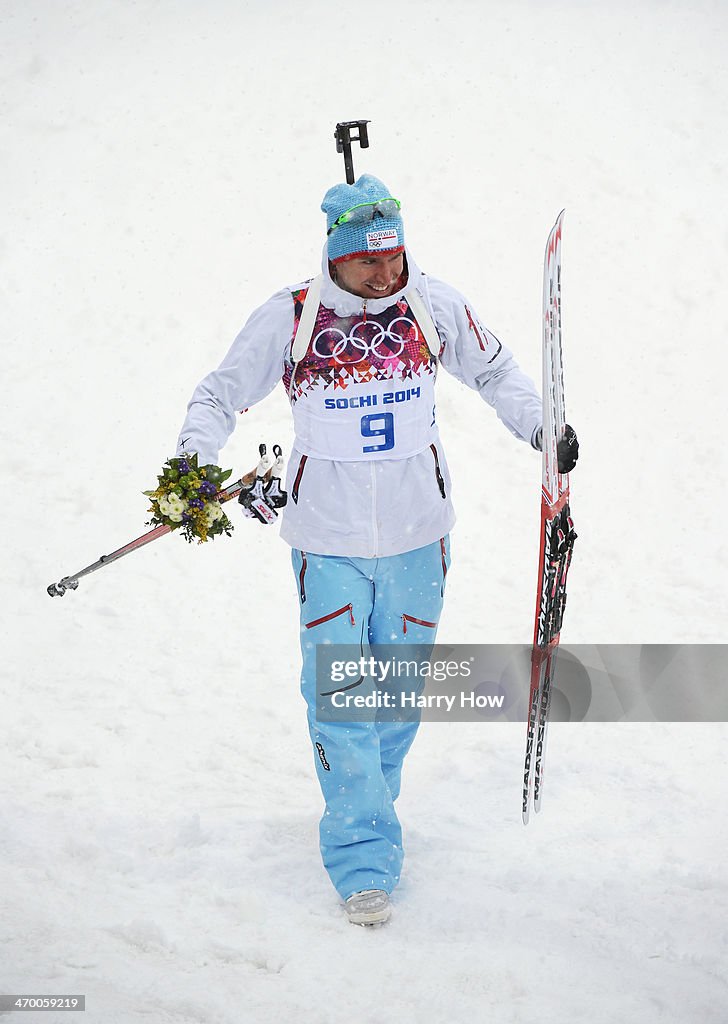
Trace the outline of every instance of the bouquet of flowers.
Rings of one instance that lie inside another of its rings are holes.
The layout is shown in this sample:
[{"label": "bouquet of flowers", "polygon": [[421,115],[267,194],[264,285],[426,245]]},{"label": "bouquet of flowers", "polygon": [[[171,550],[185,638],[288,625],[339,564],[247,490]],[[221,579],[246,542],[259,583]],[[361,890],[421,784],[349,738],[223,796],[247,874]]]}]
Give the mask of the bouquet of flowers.
[{"label": "bouquet of flowers", "polygon": [[232,474],[232,470],[223,471],[220,467],[209,465],[198,468],[198,454],[168,459],[159,477],[156,490],[143,492],[152,502],[150,510],[152,517],[148,525],[168,525],[172,531],[179,529],[189,543],[196,539],[200,544],[223,533],[230,536],[233,526],[221,508],[219,486]]}]

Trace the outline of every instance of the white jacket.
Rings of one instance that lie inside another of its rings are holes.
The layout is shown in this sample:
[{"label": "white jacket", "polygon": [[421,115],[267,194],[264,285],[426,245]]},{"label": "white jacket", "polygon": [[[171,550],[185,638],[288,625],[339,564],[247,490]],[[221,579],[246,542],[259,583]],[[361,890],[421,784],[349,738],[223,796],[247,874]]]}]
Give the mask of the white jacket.
[{"label": "white jacket", "polygon": [[[290,498],[282,514],[281,537],[292,546],[312,553],[364,557],[391,556],[426,545],[446,535],[456,521],[450,497],[450,475],[438,437],[434,444],[409,457],[343,461],[305,456],[295,442],[288,465],[286,485]],[[236,414],[265,398],[282,379],[290,357],[294,328],[294,305],[292,293],[305,285],[280,290],[252,314],[217,370],[204,377],[193,393],[179,437],[177,454],[198,452],[200,464],[218,463],[219,453],[236,425]],[[531,444],[542,421],[542,401],[532,381],[520,370],[511,353],[479,321],[468,301],[450,286],[421,272],[407,251],[408,287],[414,284],[424,300],[442,340],[440,364],[462,382],[477,391],[516,437]],[[343,317],[362,316],[364,300],[338,287],[329,275],[327,254],[324,248],[321,305]],[[404,289],[391,297],[366,301],[366,315],[375,316],[403,298]]]}]

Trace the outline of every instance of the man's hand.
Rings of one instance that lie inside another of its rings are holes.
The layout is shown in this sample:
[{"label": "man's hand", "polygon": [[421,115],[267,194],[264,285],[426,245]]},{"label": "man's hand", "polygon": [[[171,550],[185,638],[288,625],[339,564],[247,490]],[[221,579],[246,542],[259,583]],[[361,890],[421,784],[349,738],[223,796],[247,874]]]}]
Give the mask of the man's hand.
[{"label": "man's hand", "polygon": [[558,466],[559,472],[563,474],[571,472],[575,465],[579,455],[579,443],[575,432],[569,424],[565,424],[564,436],[557,444]]},{"label": "man's hand", "polygon": [[[575,465],[579,455],[579,444],[575,431],[569,424],[565,424],[564,436],[557,444],[558,468],[559,472],[563,474],[571,472]],[[533,442],[533,446],[540,451],[542,450],[542,428],[539,428],[535,435]]]}]

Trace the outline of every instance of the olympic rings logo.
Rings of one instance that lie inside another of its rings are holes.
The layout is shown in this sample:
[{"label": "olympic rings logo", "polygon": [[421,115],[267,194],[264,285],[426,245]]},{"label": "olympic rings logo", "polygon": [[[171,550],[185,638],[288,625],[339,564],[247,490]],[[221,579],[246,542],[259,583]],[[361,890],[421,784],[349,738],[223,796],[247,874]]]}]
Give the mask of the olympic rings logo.
[{"label": "olympic rings logo", "polygon": [[404,350],[407,338],[397,331],[395,325],[404,325],[404,332],[414,331],[413,341],[419,338],[418,325],[410,318],[402,316],[392,320],[387,329],[373,320],[357,322],[351,329],[348,335],[338,328],[330,327],[319,332],[314,339],[312,345],[313,353],[321,360],[333,360],[340,365],[355,365],[366,358],[384,360],[398,357]]}]

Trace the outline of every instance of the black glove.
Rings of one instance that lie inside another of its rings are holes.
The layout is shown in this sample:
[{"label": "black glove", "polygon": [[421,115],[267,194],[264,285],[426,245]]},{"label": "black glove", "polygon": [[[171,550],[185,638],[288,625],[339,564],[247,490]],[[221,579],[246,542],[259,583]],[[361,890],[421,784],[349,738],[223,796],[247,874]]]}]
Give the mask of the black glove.
[{"label": "black glove", "polygon": [[[558,468],[560,473],[569,473],[575,466],[579,453],[579,443],[575,432],[569,424],[565,424],[564,436],[557,444]],[[535,449],[542,451],[542,428],[539,426],[532,443]]]},{"label": "black glove", "polygon": [[565,424],[564,436],[557,444],[558,466],[559,472],[563,474],[568,473],[572,471],[578,459],[579,453],[579,443],[575,432],[569,424]]}]

